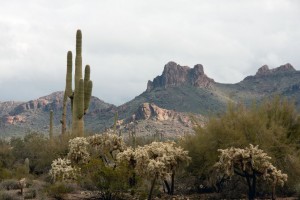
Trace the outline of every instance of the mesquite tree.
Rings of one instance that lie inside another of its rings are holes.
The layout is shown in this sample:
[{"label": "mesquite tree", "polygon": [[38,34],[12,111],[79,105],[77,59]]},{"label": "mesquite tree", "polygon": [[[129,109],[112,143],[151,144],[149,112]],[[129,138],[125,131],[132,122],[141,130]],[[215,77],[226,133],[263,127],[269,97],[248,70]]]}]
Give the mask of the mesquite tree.
[{"label": "mesquite tree", "polygon": [[275,199],[275,185],[281,185],[282,187],[287,180],[287,174],[282,173],[281,170],[277,170],[270,162],[271,158],[262,150],[257,148],[259,146],[253,146],[251,143],[250,146],[244,149],[231,147],[232,148],[222,149],[217,150],[220,152],[219,161],[215,165],[217,172],[225,175],[229,177],[233,176],[235,174],[240,176],[246,179],[248,186],[248,198],[251,200],[255,198],[256,192],[256,185],[258,177],[263,177],[265,181],[269,181],[272,185],[272,199]]}]

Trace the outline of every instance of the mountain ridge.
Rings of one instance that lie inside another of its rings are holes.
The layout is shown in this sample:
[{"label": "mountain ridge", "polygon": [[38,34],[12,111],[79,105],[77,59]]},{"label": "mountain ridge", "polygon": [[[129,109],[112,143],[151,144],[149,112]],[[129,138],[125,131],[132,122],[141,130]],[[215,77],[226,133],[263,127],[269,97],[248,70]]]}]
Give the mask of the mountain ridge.
[{"label": "mountain ridge", "polygon": [[[100,132],[112,126],[115,113],[119,112],[119,120],[131,118],[133,114],[137,112],[141,105],[148,105],[154,109],[156,105],[160,110],[165,109],[164,113],[174,112],[199,114],[207,116],[225,111],[228,102],[242,102],[246,104],[250,104],[254,101],[261,101],[276,94],[295,99],[296,104],[299,109],[300,103],[300,71],[297,71],[292,65],[288,63],[272,69],[265,65],[259,68],[255,75],[248,76],[239,82],[231,84],[219,83],[205,74],[203,66],[200,63],[191,68],[187,66],[182,66],[172,61],[165,65],[162,74],[147,82],[147,89],[142,93],[130,101],[118,106],[111,104],[105,102],[96,97],[92,97],[90,108],[85,118],[86,129],[91,132]],[[12,101],[4,102],[0,102],[0,134],[24,131],[36,131],[47,132],[49,116],[48,116],[50,108],[55,111],[54,120],[58,133],[60,124],[62,104],[63,92],[55,92],[49,95],[41,97],[37,99],[25,102],[16,102]],[[150,126],[155,128],[156,122],[152,120]],[[68,116],[70,116],[70,106],[68,109]],[[147,126],[146,121],[143,125]],[[147,119],[139,119],[142,121]]]}]

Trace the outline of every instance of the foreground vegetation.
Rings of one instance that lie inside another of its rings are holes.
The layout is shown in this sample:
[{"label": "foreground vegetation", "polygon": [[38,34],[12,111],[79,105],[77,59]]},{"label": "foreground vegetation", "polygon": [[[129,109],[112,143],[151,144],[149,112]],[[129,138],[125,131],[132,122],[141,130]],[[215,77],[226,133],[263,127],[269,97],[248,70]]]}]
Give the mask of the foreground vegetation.
[{"label": "foreground vegetation", "polygon": [[[300,196],[300,120],[292,102],[275,98],[260,105],[253,104],[252,108],[247,108],[242,105],[229,104],[227,112],[217,117],[212,117],[204,127],[197,127],[195,135],[187,135],[175,142],[165,141],[142,140],[138,138],[122,138],[113,133],[96,134],[88,137],[73,137],[67,134],[49,138],[37,133],[32,133],[20,138],[12,138],[8,141],[0,139],[0,199],[17,199],[22,196],[28,199],[45,199],[50,198],[63,199],[67,193],[79,191],[93,191],[98,198],[107,199],[151,199],[155,196],[162,198],[173,195],[204,194],[210,194],[209,198],[246,198],[253,199],[257,197],[274,199],[278,196]],[[25,178],[26,184],[21,185],[20,180]],[[16,189],[14,193],[9,191]]]}]

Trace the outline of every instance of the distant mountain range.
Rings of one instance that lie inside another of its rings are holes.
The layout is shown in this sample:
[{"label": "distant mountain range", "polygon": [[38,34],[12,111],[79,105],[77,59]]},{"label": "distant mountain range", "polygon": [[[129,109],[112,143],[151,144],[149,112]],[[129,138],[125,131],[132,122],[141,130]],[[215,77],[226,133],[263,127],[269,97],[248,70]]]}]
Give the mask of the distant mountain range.
[{"label": "distant mountain range", "polygon": [[[205,120],[205,116],[222,112],[226,109],[226,105],[229,101],[234,102],[242,102],[246,104],[276,95],[280,95],[294,100],[299,108],[300,96],[300,71],[295,70],[291,64],[287,64],[271,69],[265,65],[258,69],[257,73],[253,76],[248,76],[243,80],[234,84],[228,84],[218,83],[204,73],[203,65],[197,64],[192,68],[185,66],[180,66],[174,62],[170,62],[165,65],[162,75],[158,76],[151,81],[148,81],[147,90],[132,100],[118,107],[100,100],[96,97],[92,97],[89,111],[85,117],[86,133],[101,132],[106,128],[112,127],[115,113],[118,112],[119,116],[119,128],[126,132],[130,124],[135,124],[135,128],[147,135],[157,133],[161,133],[167,135],[178,135],[192,131],[193,125],[192,115],[198,119],[202,124]],[[50,95],[26,102],[0,102],[0,136],[24,135],[26,133],[35,131],[46,133],[49,128],[49,111],[54,110],[54,123],[56,127],[56,132],[60,133],[60,123],[62,106],[63,92],[55,92]],[[68,108],[68,117],[70,122],[70,108]]]}]

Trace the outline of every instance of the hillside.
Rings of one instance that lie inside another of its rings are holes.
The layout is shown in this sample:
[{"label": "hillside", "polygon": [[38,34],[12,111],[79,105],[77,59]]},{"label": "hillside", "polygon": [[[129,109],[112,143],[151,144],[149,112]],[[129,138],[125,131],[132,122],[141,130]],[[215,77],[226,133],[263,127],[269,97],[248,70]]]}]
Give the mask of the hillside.
[{"label": "hillside", "polygon": [[[60,123],[62,110],[63,92],[55,92],[51,94],[34,100],[26,102],[4,102],[0,103],[0,120],[1,124],[0,129],[0,136],[17,135],[35,131],[44,133],[48,132],[49,128],[49,111],[53,109],[54,115],[54,123],[56,127],[55,130],[56,132],[60,132]],[[86,122],[87,129],[93,131],[97,128],[105,126],[110,126],[104,122],[96,124],[92,123],[96,120],[92,119],[97,115],[105,117],[105,116],[110,114],[109,110],[113,110],[115,106],[104,102],[96,97],[92,97],[91,100],[89,113],[86,118],[87,124]],[[69,123],[70,125],[70,105],[69,105],[67,114]]]},{"label": "hillside", "polygon": [[249,76],[240,82],[233,84],[225,84],[216,82],[205,75],[202,65],[195,65],[193,69],[186,66],[181,66],[173,62],[170,62],[165,65],[162,75],[158,76],[151,81],[148,81],[147,90],[129,102],[124,104],[118,108],[125,117],[128,112],[133,112],[138,105],[145,102],[153,103],[160,107],[176,111],[197,113],[205,115],[215,114],[224,111],[228,102],[240,102],[248,104],[252,103],[254,100],[259,102],[263,99],[276,95],[280,95],[295,100],[297,105],[300,100],[299,90],[300,88],[300,72],[295,70],[292,65],[286,64],[274,69],[270,69],[266,66],[261,67],[254,76]]},{"label": "hillside", "polygon": [[[271,69],[265,65],[258,69],[257,73],[251,76],[247,76],[244,80],[234,84],[228,84],[218,83],[204,73],[204,69],[202,65],[198,64],[192,68],[185,66],[181,66],[173,62],[169,62],[165,66],[162,74],[151,81],[148,81],[145,92],[136,97],[132,100],[118,107],[104,102],[96,97],[92,97],[90,108],[85,118],[86,128],[87,132],[100,132],[112,126],[114,119],[114,113],[119,112],[119,120],[128,121],[145,103],[156,106],[169,112],[181,113],[180,115],[190,116],[191,113],[204,116],[213,115],[224,111],[228,102],[251,104],[254,100],[258,102],[274,95],[279,95],[294,100],[299,109],[300,95],[300,71],[296,71],[291,64],[287,64]],[[38,99],[27,102],[0,102],[0,136],[18,134],[35,131],[44,132],[48,132],[49,116],[49,112],[52,108],[54,112],[54,122],[56,126],[56,132],[60,132],[60,123],[62,104],[63,92],[55,92],[50,95],[42,97]],[[167,120],[163,122],[167,126],[160,126],[159,120],[153,120],[139,119],[139,130],[171,130],[165,127],[173,127],[179,120]],[[192,131],[192,127],[186,129],[184,124],[180,124],[177,128],[178,132],[187,132]],[[152,134],[153,131],[149,131],[144,134]],[[70,107],[67,114],[70,118]]]}]

